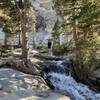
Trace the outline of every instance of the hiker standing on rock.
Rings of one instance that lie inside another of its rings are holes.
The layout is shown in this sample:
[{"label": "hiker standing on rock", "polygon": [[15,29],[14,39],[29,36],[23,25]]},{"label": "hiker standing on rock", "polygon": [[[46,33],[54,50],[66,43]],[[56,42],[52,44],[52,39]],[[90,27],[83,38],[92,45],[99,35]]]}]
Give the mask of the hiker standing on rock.
[{"label": "hiker standing on rock", "polygon": [[52,56],[52,52],[53,44],[53,40],[52,39],[48,39],[48,55],[51,56]]}]

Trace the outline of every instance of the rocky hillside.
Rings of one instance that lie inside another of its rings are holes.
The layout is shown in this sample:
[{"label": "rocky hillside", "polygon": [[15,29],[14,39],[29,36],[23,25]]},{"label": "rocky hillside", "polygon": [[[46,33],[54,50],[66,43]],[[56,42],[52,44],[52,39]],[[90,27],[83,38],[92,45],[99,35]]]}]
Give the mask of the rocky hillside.
[{"label": "rocky hillside", "polygon": [[53,5],[52,0],[33,0],[32,5],[33,3],[33,8],[35,9],[37,17],[37,23],[38,21],[37,26],[37,31],[35,35],[35,39],[37,44],[39,44],[43,42],[44,43],[46,43],[48,38],[52,35],[49,33],[51,33],[55,23],[58,17],[57,17],[56,13],[53,9],[54,3]]}]

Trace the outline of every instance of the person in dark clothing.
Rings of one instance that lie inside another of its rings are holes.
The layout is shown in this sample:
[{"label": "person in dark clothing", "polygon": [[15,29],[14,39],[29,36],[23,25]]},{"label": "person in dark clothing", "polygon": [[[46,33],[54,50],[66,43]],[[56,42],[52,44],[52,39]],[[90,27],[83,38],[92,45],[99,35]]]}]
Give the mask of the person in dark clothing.
[{"label": "person in dark clothing", "polygon": [[49,39],[48,42],[48,55],[51,56],[52,56],[52,51],[53,43],[52,39]]},{"label": "person in dark clothing", "polygon": [[48,41],[48,49],[50,49],[52,44],[51,41]]}]

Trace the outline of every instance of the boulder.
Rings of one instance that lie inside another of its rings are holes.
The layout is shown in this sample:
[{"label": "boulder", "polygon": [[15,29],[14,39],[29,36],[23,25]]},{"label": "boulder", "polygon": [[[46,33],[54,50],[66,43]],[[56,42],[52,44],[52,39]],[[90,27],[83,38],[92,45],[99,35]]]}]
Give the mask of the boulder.
[{"label": "boulder", "polygon": [[3,91],[0,91],[0,97],[3,97],[8,95],[8,93]]},{"label": "boulder", "polygon": [[43,79],[42,77],[38,76],[25,74],[21,72],[11,69],[7,68],[3,69],[5,68],[1,68],[0,71],[0,84],[2,85],[3,89],[3,91],[10,93],[14,92],[15,91],[27,89],[32,89],[41,91],[45,91],[49,90],[49,88],[46,84],[46,83]]},{"label": "boulder", "polygon": [[21,72],[11,69],[7,68],[1,68],[0,71],[0,83],[3,88],[2,89],[0,92],[0,100],[70,100],[69,97],[62,95],[61,95],[57,93],[52,92],[45,82],[42,77],[38,76],[25,74]]}]

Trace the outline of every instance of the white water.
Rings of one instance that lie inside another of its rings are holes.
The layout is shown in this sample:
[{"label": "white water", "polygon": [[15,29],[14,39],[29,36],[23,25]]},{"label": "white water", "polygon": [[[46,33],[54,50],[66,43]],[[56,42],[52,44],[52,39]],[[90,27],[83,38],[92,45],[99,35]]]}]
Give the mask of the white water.
[{"label": "white water", "polygon": [[[62,71],[58,68],[55,70],[58,70],[59,69],[58,73],[56,73],[52,72],[47,75],[50,76],[51,76],[50,79],[55,88],[55,90],[65,94],[65,95],[69,95],[74,100],[100,100],[100,94],[97,94],[89,89],[87,86],[80,83],[78,83],[70,76],[72,75],[68,75],[68,76],[62,73],[59,72]],[[43,17],[43,22],[44,20],[43,24],[45,23],[46,25],[46,27],[42,27],[45,25],[42,25],[41,26],[38,30],[35,36],[36,43],[41,44],[42,42],[45,46],[47,43],[47,41],[50,36],[51,38],[51,36],[50,32],[51,33],[55,23],[58,18],[57,17],[56,13],[53,9],[53,5],[52,0],[32,0],[32,3],[33,7],[36,11],[37,16],[39,16]],[[63,64],[62,66],[62,61],[59,61],[55,64],[57,64],[57,66],[62,68],[63,70],[64,68]],[[70,74],[70,71],[69,72]]]},{"label": "white water", "polygon": [[[51,72],[47,74],[49,75],[47,76],[50,76],[50,80],[54,86],[55,87],[55,91],[57,91],[66,95],[69,95],[70,96],[72,100],[100,100],[100,94],[98,94],[88,88],[89,87],[83,84],[79,83],[78,83],[75,81],[71,75],[68,75],[57,72],[55,73],[56,72]],[[57,65],[59,65],[59,67],[62,67],[62,62],[61,61],[59,62],[58,60]]]},{"label": "white water", "polygon": [[56,73],[52,72],[47,75],[52,77],[50,77],[50,80],[54,86],[55,87],[55,91],[58,91],[65,94],[65,95],[69,95],[72,99],[73,100],[100,100],[100,94],[97,94],[93,91],[88,88],[88,86],[84,85],[85,84],[77,83],[70,75],[66,76],[65,74]]}]

